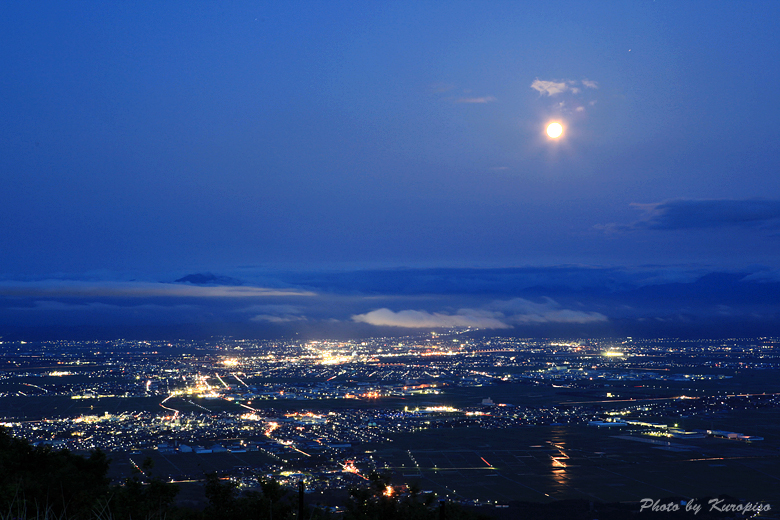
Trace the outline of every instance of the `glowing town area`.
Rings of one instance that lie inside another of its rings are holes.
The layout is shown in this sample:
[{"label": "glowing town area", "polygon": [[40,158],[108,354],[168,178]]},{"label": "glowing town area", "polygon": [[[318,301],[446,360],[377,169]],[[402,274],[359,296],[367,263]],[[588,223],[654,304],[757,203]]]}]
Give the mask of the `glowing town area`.
[{"label": "glowing town area", "polygon": [[301,482],[321,499],[361,484],[374,472],[387,476],[396,492],[411,485],[464,504],[499,507],[515,500],[547,501],[572,498],[606,501],[640,500],[649,492],[699,497],[715,492],[766,500],[773,497],[780,472],[780,338],[737,338],[729,340],[613,339],[562,341],[474,336],[474,332],[454,331],[444,334],[351,341],[259,341],[222,338],[199,342],[5,342],[0,360],[0,419],[11,433],[35,443],[82,452],[100,447],[112,458],[111,476],[119,480],[141,469],[150,456],[155,478],[196,484],[213,471],[250,489],[266,476],[291,485]]}]

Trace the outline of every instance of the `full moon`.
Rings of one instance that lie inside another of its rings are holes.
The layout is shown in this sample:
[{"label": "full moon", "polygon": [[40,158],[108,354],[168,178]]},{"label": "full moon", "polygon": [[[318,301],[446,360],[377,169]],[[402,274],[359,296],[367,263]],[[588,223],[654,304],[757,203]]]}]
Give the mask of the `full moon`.
[{"label": "full moon", "polygon": [[554,139],[559,137],[562,135],[563,129],[562,125],[556,122],[548,125],[546,131],[548,136]]}]

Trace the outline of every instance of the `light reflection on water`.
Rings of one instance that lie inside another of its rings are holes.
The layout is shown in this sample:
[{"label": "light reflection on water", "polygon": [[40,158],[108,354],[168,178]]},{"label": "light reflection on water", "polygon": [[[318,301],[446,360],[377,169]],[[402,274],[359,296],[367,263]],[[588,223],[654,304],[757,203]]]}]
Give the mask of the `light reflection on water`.
[{"label": "light reflection on water", "polygon": [[552,487],[558,493],[564,492],[565,488],[569,486],[570,475],[567,473],[566,469],[569,457],[566,451],[566,440],[567,430],[564,428],[556,428],[551,431],[552,438],[546,442],[559,451],[559,453],[550,453],[551,463],[551,471],[550,475],[554,483]]}]

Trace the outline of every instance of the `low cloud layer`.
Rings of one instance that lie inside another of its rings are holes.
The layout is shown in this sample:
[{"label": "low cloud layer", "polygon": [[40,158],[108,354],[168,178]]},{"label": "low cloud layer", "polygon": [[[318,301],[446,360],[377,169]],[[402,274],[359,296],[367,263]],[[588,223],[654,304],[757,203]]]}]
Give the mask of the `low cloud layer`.
[{"label": "low cloud layer", "polygon": [[239,312],[244,312],[257,313],[249,320],[255,322],[282,323],[288,323],[308,320],[302,313],[302,308],[294,305],[256,305],[251,307],[239,310]]},{"label": "low cloud layer", "polygon": [[507,329],[517,325],[560,323],[571,324],[606,322],[608,318],[600,313],[577,311],[563,308],[552,299],[547,298],[541,303],[517,298],[506,301],[496,301],[481,309],[460,309],[454,314],[449,314],[416,310],[404,310],[397,312],[384,308],[353,316],[354,321],[373,325],[410,328],[452,328],[467,327],[485,329]]},{"label": "low cloud layer", "polygon": [[566,309],[551,298],[546,298],[540,303],[535,302],[521,298],[515,298],[511,300],[493,302],[489,307],[504,315],[507,322],[513,324],[530,324],[553,323],[583,324],[587,323],[606,322],[608,317],[596,312],[588,312]]},{"label": "low cloud layer", "polygon": [[657,203],[643,204],[634,203],[632,206],[644,212],[643,218],[629,224],[607,224],[597,228],[607,231],[626,231],[646,229],[657,230],[673,230],[736,227],[748,227],[774,229],[780,228],[780,201],[770,200],[705,200],[675,199]]},{"label": "low cloud layer", "polygon": [[0,283],[0,296],[20,297],[75,298],[89,297],[98,298],[134,298],[157,297],[212,298],[246,298],[283,296],[314,296],[313,292],[293,289],[281,289],[245,286],[194,286],[190,285],[142,282],[97,282],[47,280],[38,282],[8,282]]},{"label": "low cloud layer", "polygon": [[242,286],[200,286],[135,282],[65,280],[0,282],[0,337],[25,339],[48,338],[130,337],[135,338],[206,337],[223,334],[251,337],[339,337],[372,335],[382,326],[382,334],[407,334],[413,330],[467,328],[513,334],[602,334],[695,336],[733,334],[737,331],[766,335],[780,334],[780,270],[768,266],[730,272],[715,272],[696,266],[646,266],[638,268],[555,266],[499,269],[413,269],[333,272],[229,273]]},{"label": "low cloud layer", "polygon": [[466,327],[490,329],[503,329],[510,328],[510,326],[484,312],[475,311],[471,309],[462,309],[456,314],[431,313],[426,311],[412,310],[405,310],[394,312],[386,308],[382,308],[363,314],[352,316],[353,321],[379,326],[385,326],[409,328],[459,328]]}]

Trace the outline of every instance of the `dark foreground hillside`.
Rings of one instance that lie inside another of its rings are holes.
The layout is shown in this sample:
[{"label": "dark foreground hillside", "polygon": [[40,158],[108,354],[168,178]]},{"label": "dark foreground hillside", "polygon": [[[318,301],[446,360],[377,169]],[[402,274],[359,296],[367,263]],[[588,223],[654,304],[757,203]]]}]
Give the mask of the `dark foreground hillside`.
[{"label": "dark foreground hillside", "polygon": [[[422,494],[413,486],[403,495],[394,494],[384,476],[372,475],[364,488],[352,489],[340,508],[327,508],[306,504],[305,495],[283,487],[271,480],[262,481],[260,490],[242,491],[232,481],[220,479],[216,474],[205,475],[204,493],[207,505],[199,510],[176,505],[179,486],[153,478],[150,464],[143,465],[134,476],[117,485],[112,485],[106,475],[110,464],[106,454],[96,449],[86,457],[64,450],[54,451],[50,447],[32,446],[27,441],[13,437],[0,427],[0,520],[7,520],[83,520],[182,519],[205,520],[290,520],[297,519],[392,520],[399,519],[422,520],[534,519],[541,520],[618,520],[626,518],[702,519],[719,518],[750,518],[754,514],[740,511],[723,512],[707,509],[708,497],[697,501],[704,506],[696,514],[682,506],[662,507],[681,503],[677,497],[659,500],[655,513],[649,506],[641,510],[638,503],[602,504],[580,500],[562,501],[545,504],[516,502],[503,509],[466,508],[454,503],[437,501],[434,496]],[[774,511],[763,511],[760,518],[777,518]],[[721,496],[722,504],[740,504],[733,499]]]}]

